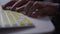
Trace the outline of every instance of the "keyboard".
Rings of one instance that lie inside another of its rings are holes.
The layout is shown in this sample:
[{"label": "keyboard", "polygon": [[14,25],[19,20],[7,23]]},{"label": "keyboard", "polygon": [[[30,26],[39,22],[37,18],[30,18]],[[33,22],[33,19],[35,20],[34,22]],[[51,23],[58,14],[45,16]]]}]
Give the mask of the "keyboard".
[{"label": "keyboard", "polygon": [[30,27],[34,26],[32,22],[26,17],[21,13],[15,12],[16,11],[5,10],[1,10],[1,7],[0,9],[0,28],[7,28],[20,27]]}]

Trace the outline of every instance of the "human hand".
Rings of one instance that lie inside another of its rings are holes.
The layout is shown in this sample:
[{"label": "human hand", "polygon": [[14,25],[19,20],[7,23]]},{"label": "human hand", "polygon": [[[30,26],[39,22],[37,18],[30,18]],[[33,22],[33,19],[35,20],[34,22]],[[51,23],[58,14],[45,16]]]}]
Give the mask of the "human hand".
[{"label": "human hand", "polygon": [[56,3],[46,2],[34,1],[29,1],[28,3],[18,8],[15,9],[19,12],[23,12],[22,13],[27,15],[31,17],[38,18],[38,17],[42,17],[50,15],[55,15],[55,12],[57,8],[56,6],[57,4]]},{"label": "human hand", "polygon": [[[29,0],[27,1],[24,0],[22,1],[17,2],[17,0],[14,4],[13,2],[10,9],[12,10],[16,10],[14,11],[20,12],[31,17],[32,17],[36,18],[45,16],[49,15],[53,15],[54,14],[56,10],[56,6],[55,3],[46,2],[36,1],[31,1]],[[8,4],[9,4],[9,3],[8,2]],[[8,6],[8,5],[7,4],[7,6]]]}]

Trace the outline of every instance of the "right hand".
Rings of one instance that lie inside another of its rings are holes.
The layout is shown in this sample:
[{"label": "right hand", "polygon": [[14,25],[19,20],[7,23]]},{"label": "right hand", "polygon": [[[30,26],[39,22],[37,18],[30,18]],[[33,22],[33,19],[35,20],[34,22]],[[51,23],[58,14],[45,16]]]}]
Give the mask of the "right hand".
[{"label": "right hand", "polygon": [[[16,10],[14,11],[20,12],[31,17],[32,17],[36,18],[45,16],[49,15],[53,15],[55,13],[56,7],[56,6],[52,4],[56,4],[54,3],[43,2],[37,1],[32,1],[28,0],[27,2],[24,0],[25,1],[21,1],[16,4],[13,6],[12,6],[11,10]],[[16,2],[15,1],[15,3],[16,3]]]}]

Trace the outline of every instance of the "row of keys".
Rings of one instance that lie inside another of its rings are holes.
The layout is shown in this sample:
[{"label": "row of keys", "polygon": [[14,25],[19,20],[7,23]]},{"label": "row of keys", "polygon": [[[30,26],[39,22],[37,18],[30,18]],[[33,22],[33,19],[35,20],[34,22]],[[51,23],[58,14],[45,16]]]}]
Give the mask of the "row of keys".
[{"label": "row of keys", "polygon": [[23,16],[23,14],[15,12],[12,12],[8,10],[2,10],[2,13],[0,17],[0,22],[1,20],[0,25],[3,27],[5,27],[5,25],[8,26],[23,26],[21,25],[27,26],[32,25],[31,21],[27,19],[27,18]]}]

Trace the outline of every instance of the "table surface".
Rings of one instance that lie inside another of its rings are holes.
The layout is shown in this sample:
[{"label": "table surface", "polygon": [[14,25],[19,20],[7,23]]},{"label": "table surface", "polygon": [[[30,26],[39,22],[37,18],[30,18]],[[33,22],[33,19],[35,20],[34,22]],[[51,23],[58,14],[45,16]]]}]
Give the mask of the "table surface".
[{"label": "table surface", "polygon": [[[51,21],[50,20],[48,16],[42,18],[36,19],[25,16],[34,24],[35,27],[31,28],[24,29],[20,29],[13,31],[8,32],[7,30],[7,33],[12,34],[19,34],[22,33],[20,34],[29,33],[44,33],[53,32],[55,28]],[[1,0],[0,1],[0,5],[1,5],[9,1],[10,0],[3,0],[5,1]],[[6,33],[5,30],[4,33]],[[1,33],[3,33],[2,31]]]},{"label": "table surface", "polygon": [[39,18],[41,19],[35,19],[27,17],[29,20],[30,18],[30,20],[34,25],[36,27],[32,28],[29,28],[25,30],[19,31],[21,30],[14,32],[11,33],[16,34],[22,33],[20,34],[29,33],[44,33],[53,32],[55,28],[51,21],[50,21],[49,17]]}]

